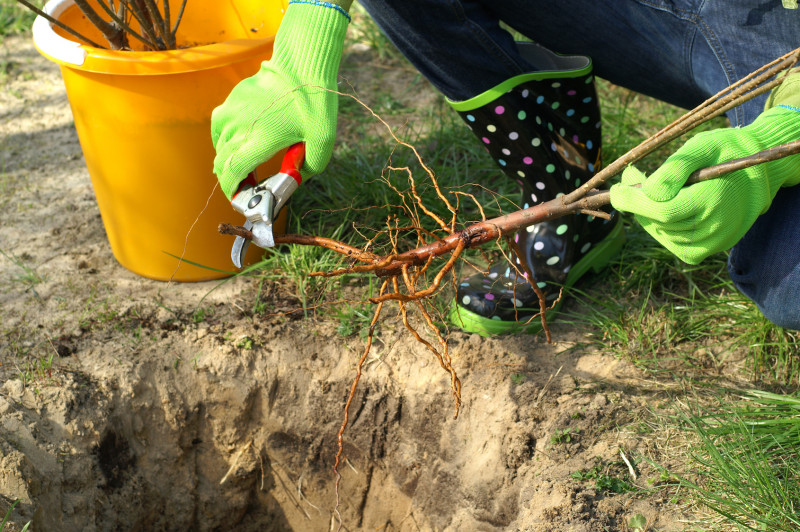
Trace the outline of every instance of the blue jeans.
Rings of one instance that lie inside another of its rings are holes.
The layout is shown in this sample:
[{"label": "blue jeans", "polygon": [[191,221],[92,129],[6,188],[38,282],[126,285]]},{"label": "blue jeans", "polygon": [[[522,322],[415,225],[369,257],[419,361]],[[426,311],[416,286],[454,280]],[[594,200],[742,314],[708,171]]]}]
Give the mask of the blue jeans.
[{"label": "blue jeans", "polygon": [[[761,66],[797,47],[800,34],[800,10],[786,10],[778,0],[445,0],[360,0],[372,17],[409,61],[449,99],[457,101],[469,99],[516,75],[536,70],[518,54],[512,36],[500,27],[499,21],[557,53],[590,55],[596,75],[630,89],[685,108],[691,108]],[[780,191],[771,207],[732,250],[728,268],[735,284],[776,324],[800,330],[800,186]],[[765,94],[730,111],[727,115],[734,126],[748,125],[762,112]]]}]

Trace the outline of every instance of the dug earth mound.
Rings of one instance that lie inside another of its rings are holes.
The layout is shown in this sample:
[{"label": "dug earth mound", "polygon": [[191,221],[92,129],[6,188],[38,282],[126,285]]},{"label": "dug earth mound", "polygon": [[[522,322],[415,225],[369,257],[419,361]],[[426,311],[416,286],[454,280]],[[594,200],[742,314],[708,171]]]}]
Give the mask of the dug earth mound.
[{"label": "dug earth mound", "polygon": [[[624,530],[632,515],[642,514],[651,528],[677,531],[688,518],[659,487],[659,472],[642,457],[669,464],[647,435],[634,430],[648,406],[664,399],[663,388],[644,378],[631,364],[576,345],[585,337],[571,325],[554,324],[554,345],[532,336],[487,339],[455,332],[449,337],[453,363],[463,383],[461,413],[455,420],[448,376],[428,352],[389,317],[380,326],[353,404],[345,441],[337,510],[336,475],[332,470],[345,402],[364,343],[359,330],[348,334],[324,308],[305,316],[285,282],[239,278],[226,282],[192,284],[162,283],[134,276],[116,263],[108,247],[57,69],[39,56],[25,38],[7,38],[2,45],[4,71],[0,99],[3,164],[0,284],[0,519],[18,499],[5,530],[18,531],[31,521],[31,530],[331,530],[387,530]],[[270,308],[255,313],[259,281]]]},{"label": "dug earth mound", "polygon": [[[308,320],[264,325],[242,317],[222,316],[194,327],[176,328],[172,314],[160,308],[151,315],[129,311],[104,328],[54,340],[66,357],[57,361],[51,373],[24,386],[18,378],[7,379],[0,396],[2,467],[1,491],[6,500],[22,499],[17,523],[32,519],[40,530],[209,530],[233,528],[248,530],[328,530],[335,502],[333,460],[342,411],[361,343],[358,338],[340,339],[326,324]],[[500,342],[474,336],[457,338],[452,346],[464,386],[464,406],[454,421],[448,383],[434,359],[405,335],[392,331],[382,334],[353,404],[351,425],[346,435],[339,510],[346,529],[455,530],[578,530],[619,529],[625,517],[638,512],[657,522],[669,517],[650,500],[601,491],[573,477],[573,473],[618,461],[620,448],[631,456],[646,450],[646,444],[615,427],[632,421],[646,388],[630,396],[623,364],[598,355],[575,353],[553,357],[553,346],[510,339]]]}]

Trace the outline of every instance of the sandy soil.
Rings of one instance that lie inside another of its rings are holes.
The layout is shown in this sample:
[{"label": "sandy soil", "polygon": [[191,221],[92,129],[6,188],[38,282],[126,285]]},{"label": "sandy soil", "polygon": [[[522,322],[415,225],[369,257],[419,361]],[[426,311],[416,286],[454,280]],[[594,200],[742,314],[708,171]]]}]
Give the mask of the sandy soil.
[{"label": "sandy soil", "polygon": [[[344,401],[363,345],[358,335],[339,337],[332,320],[321,314],[307,318],[253,315],[254,281],[241,278],[228,283],[171,284],[143,279],[122,268],[110,253],[57,68],[41,58],[25,39],[11,38],[0,49],[0,130],[1,134],[0,328],[0,518],[20,498],[7,530],[18,530],[32,519],[32,530],[335,530],[333,461]],[[450,340],[455,366],[463,382],[464,405],[460,417],[453,419],[448,379],[425,349],[392,324],[382,325],[357,395],[346,440],[340,508],[344,530],[625,530],[632,515],[644,514],[650,530],[681,530],[689,517],[669,502],[669,491],[614,493],[573,475],[593,469],[646,489],[658,485],[658,471],[641,461],[634,481],[620,458],[620,450],[633,461],[645,456],[670,463],[649,438],[633,430],[649,405],[663,398],[662,390],[626,362],[575,346],[584,333],[556,324],[554,346],[530,336],[488,339],[456,332]],[[296,309],[298,302],[276,282],[267,292],[275,308]]]}]

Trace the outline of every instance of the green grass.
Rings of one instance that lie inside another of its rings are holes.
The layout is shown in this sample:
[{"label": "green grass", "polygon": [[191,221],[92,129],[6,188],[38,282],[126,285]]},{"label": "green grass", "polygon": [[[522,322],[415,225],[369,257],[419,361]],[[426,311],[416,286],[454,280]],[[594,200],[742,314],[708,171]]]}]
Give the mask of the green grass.
[{"label": "green grass", "polygon": [[34,267],[30,265],[30,257],[25,255],[17,256],[0,248],[0,255],[13,264],[17,270],[10,280],[24,286],[26,290],[32,292],[38,300],[39,296],[35,287],[45,281],[44,276],[38,273]]},{"label": "green grass", "polygon": [[596,464],[590,468],[573,472],[570,476],[577,481],[586,482],[593,482],[594,489],[599,492],[623,493],[637,491],[641,491],[641,488],[636,487],[626,479],[630,475],[627,471],[626,466],[622,461],[614,462],[604,462],[598,459]]},{"label": "green grass", "polygon": [[[0,40],[5,36],[25,33],[29,31],[32,23],[36,15],[31,11],[14,0],[0,0]],[[42,6],[44,2],[32,0],[33,5]]]},{"label": "green grass", "polygon": [[52,371],[54,352],[48,356],[25,361],[23,367],[19,368],[20,379],[25,386],[40,382],[50,382],[52,379]]},{"label": "green grass", "polygon": [[[13,511],[20,501],[20,499],[16,499],[11,505],[5,514],[4,519],[0,523],[0,532],[5,530],[10,518]],[[29,528],[31,523],[30,521],[25,524],[21,530],[21,532],[26,532]]]},{"label": "green grass", "polygon": [[690,490],[697,502],[722,516],[725,522],[735,524],[739,529],[759,531],[795,531],[800,529],[800,398],[797,394],[783,395],[751,390],[732,405],[729,398],[722,398],[715,404],[698,408],[694,412],[682,411],[680,420],[697,438],[692,450],[693,473],[678,476],[679,483]]},{"label": "green grass", "polygon": [[574,431],[571,427],[567,427],[563,429],[556,429],[553,435],[550,439],[550,443],[554,445],[569,443],[573,442],[578,436],[580,432]]},{"label": "green grass", "polygon": [[609,270],[572,292],[583,304],[563,321],[591,325],[595,345],[607,353],[624,357],[655,374],[680,378],[690,376],[707,376],[735,359],[743,358],[750,379],[762,383],[798,386],[800,382],[800,334],[777,326],[765,319],[756,306],[737,290],[727,275],[725,254],[718,254],[695,266],[684,264],[673,257],[635,224],[628,225],[628,242],[622,254]]},{"label": "green grass", "polygon": [[347,337],[354,335],[358,335],[362,340],[366,338],[373,315],[373,310],[371,305],[363,302],[357,303],[344,302],[332,310],[332,315],[338,324],[336,331],[340,336]]}]

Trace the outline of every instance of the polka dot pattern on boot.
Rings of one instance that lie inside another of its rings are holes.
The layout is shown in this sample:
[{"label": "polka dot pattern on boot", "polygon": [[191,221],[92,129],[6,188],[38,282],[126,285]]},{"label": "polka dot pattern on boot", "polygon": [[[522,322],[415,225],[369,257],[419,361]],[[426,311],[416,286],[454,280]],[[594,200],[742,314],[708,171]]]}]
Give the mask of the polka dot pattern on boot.
[{"label": "polka dot pattern on boot", "polygon": [[[482,141],[486,149],[507,175],[517,178],[523,189],[521,203],[524,208],[557,198],[586,182],[600,162],[600,119],[595,90],[592,84],[593,76],[525,81],[483,106],[460,114]],[[559,287],[574,264],[608,233],[598,229],[600,220],[590,222],[585,214],[569,216],[527,227],[515,234],[514,241],[524,253],[522,262],[532,269],[538,286],[544,291],[548,301],[557,296]],[[538,299],[519,273],[499,265],[487,274],[472,275],[469,287],[459,285],[458,302],[470,310],[490,319],[517,320],[538,308]]]}]

